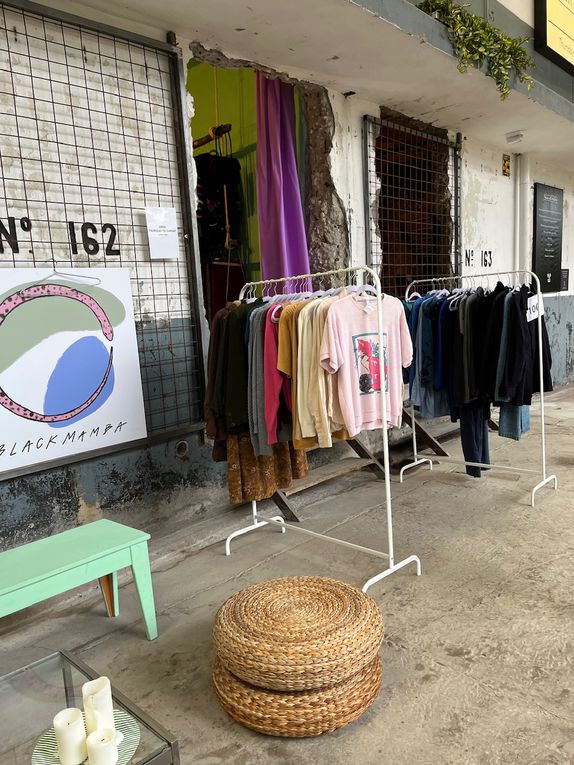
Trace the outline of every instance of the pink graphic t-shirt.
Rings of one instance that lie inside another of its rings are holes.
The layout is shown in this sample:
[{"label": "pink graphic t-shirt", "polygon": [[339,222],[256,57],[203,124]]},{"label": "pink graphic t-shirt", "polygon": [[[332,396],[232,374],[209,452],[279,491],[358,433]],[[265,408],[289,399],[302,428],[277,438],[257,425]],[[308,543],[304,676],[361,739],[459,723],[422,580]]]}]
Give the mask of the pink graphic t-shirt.
[{"label": "pink graphic t-shirt", "polygon": [[401,424],[403,396],[402,367],[408,367],[412,360],[412,344],[401,300],[385,294],[382,302],[383,324],[383,349],[379,346],[376,298],[352,295],[336,302],[329,308],[322,340],[320,359],[322,367],[334,376],[333,382],[336,387],[341,418],[350,435],[355,436],[363,430],[370,430],[382,427],[381,402],[380,398],[381,380],[384,379],[387,396],[387,423],[395,428]]}]

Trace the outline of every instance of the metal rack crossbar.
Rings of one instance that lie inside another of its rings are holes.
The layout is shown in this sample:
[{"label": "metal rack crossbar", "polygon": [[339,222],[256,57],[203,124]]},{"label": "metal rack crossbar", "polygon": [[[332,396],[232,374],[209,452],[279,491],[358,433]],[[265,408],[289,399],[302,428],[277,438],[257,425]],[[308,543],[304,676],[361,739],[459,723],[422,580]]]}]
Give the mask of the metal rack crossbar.
[{"label": "metal rack crossbar", "polygon": [[[362,588],[365,593],[374,584],[411,563],[415,563],[417,576],[421,574],[421,564],[418,556],[412,555],[395,563],[394,547],[389,449],[387,426],[387,403],[384,379],[380,386],[381,410],[383,441],[383,462],[385,482],[385,500],[387,527],[387,552],[354,544],[340,539],[306,529],[301,526],[288,523],[280,516],[275,516],[269,519],[261,517],[258,513],[256,501],[252,501],[252,523],[231,533],[226,540],[226,556],[231,554],[231,541],[235,538],[269,524],[279,526],[283,534],[288,529],[388,560],[388,567],[366,581]],[[266,289],[271,285],[290,283],[301,284],[309,287],[314,279],[321,279],[327,276],[339,276],[348,278],[352,275],[370,278],[375,289],[377,304],[377,323],[380,349],[384,348],[383,335],[382,302],[383,298],[379,276],[375,271],[367,266],[357,266],[283,278],[263,280],[245,284],[240,293],[240,298],[259,288]]]},{"label": "metal rack crossbar", "polygon": [[[537,331],[539,351],[538,356],[538,369],[540,385],[539,399],[541,423],[541,465],[539,470],[507,465],[487,464],[467,461],[449,457],[419,457],[415,428],[412,433],[414,461],[404,466],[400,472],[400,482],[403,482],[406,471],[422,464],[428,463],[432,471],[433,462],[448,462],[467,466],[538,475],[541,469],[542,477],[541,481],[534,486],[531,492],[531,506],[535,507],[535,496],[537,491],[547,484],[552,482],[556,491],[558,487],[557,477],[553,474],[547,475],[545,427],[544,380],[543,371],[542,346],[542,311],[540,282],[538,276],[532,271],[525,269],[516,270],[478,274],[469,274],[461,276],[448,276],[429,279],[423,279],[412,281],[406,289],[405,300],[409,300],[412,288],[416,285],[427,284],[439,286],[444,285],[453,281],[470,280],[472,286],[477,281],[482,281],[491,277],[508,277],[511,282],[512,277],[528,277],[536,286],[536,293],[539,297],[537,316]],[[415,415],[414,406],[410,406],[413,425],[415,421]]]}]

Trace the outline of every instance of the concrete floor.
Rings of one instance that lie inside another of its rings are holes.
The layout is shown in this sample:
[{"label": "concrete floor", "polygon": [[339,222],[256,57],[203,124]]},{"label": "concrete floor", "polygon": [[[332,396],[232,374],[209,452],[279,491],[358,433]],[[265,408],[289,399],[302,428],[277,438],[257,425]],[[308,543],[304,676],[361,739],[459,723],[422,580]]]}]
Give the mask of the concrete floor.
[{"label": "concrete floor", "polygon": [[[422,559],[423,575],[417,579],[411,566],[370,589],[385,617],[383,689],[373,706],[357,723],[318,739],[286,740],[257,735],[235,724],[219,707],[210,688],[211,626],[217,606],[240,588],[263,579],[296,574],[324,574],[359,585],[382,568],[379,559],[295,534],[266,529],[236,541],[232,557],[226,560],[221,543],[192,553],[184,531],[151,542],[160,636],[150,644],[144,636],[133,585],[128,580],[121,590],[122,613],[117,620],[107,620],[94,585],[0,621],[0,672],[6,672],[59,648],[74,650],[179,738],[183,764],[230,765],[333,763],[420,765],[545,765],[574,762],[574,691],[573,524],[570,498],[574,482],[574,390],[563,390],[548,401],[549,466],[559,475],[560,492],[542,491],[536,509],[529,508],[530,477],[496,473],[475,481],[451,465],[412,474],[403,485],[393,482],[396,557],[417,553]],[[381,485],[371,474],[357,474],[307,496],[300,509],[307,526],[362,544],[385,544]],[[535,467],[538,456],[538,419],[533,409],[533,433],[519,444],[491,435],[492,461]],[[235,511],[229,522],[238,524],[243,513]]]}]

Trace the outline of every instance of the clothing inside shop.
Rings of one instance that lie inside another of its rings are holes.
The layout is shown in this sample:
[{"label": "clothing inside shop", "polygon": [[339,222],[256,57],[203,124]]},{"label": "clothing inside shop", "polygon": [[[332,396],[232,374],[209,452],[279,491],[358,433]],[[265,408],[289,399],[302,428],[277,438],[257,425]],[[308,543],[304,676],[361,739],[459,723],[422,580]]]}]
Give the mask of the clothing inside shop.
[{"label": "clothing inside shop", "polygon": [[209,322],[228,300],[236,299],[244,283],[260,278],[263,268],[267,277],[283,275],[282,266],[292,266],[298,273],[307,269],[308,263],[303,210],[305,175],[305,123],[298,88],[247,67],[225,68],[191,59],[187,71],[187,90],[193,101],[191,125],[196,178],[197,227],[205,308]]}]

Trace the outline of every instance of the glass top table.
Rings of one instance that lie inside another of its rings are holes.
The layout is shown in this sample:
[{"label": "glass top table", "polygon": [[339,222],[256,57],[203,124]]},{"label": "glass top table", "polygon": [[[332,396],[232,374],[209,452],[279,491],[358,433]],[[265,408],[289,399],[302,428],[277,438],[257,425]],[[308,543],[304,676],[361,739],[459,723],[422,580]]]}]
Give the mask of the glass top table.
[{"label": "glass top table", "polygon": [[[0,764],[5,765],[30,765],[33,752],[39,737],[52,727],[53,718],[61,710],[67,707],[82,707],[82,684],[100,675],[69,652],[61,651],[0,678]],[[139,727],[139,743],[134,755],[129,761],[130,765],[179,765],[179,754],[177,741],[156,722],[112,686],[114,708],[127,712],[136,722]]]}]

